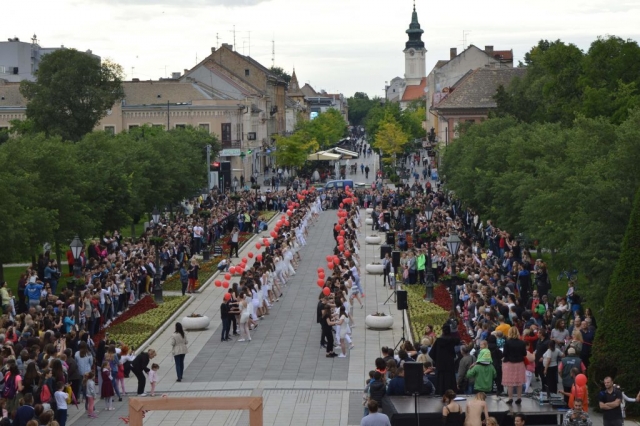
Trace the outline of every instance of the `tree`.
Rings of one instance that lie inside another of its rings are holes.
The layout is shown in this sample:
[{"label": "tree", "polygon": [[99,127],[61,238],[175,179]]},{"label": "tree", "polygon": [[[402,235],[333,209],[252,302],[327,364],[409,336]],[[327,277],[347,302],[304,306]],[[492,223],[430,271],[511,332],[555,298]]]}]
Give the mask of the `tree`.
[{"label": "tree", "polygon": [[371,109],[380,103],[381,99],[377,96],[370,100],[366,93],[362,92],[356,92],[353,97],[347,98],[347,103],[349,107],[349,117],[351,125],[356,126],[364,125],[364,120]]},{"label": "tree", "polygon": [[92,131],[116,101],[125,97],[122,85],[123,72],[121,66],[108,61],[101,62],[90,54],[71,49],[60,49],[43,57],[39,68],[36,73],[37,81],[23,81],[20,86],[20,91],[27,100],[27,119],[33,123],[33,131],[42,132],[49,136],[58,135],[64,140],[78,141],[86,134]]},{"label": "tree", "polygon": [[346,135],[348,130],[347,123],[341,113],[336,108],[331,108],[320,114],[313,120],[303,122],[298,131],[307,134],[303,139],[308,140],[315,139],[321,149],[327,149],[335,144]]},{"label": "tree", "polygon": [[288,74],[284,69],[280,67],[273,66],[269,68],[269,70],[273,75],[289,84],[291,79],[291,75]]},{"label": "tree", "polygon": [[279,165],[294,167],[301,167],[305,162],[308,155],[319,148],[319,144],[314,138],[310,138],[303,132],[294,132],[291,136],[286,137],[278,135],[275,136],[276,142],[276,160]]},{"label": "tree", "polygon": [[373,146],[381,151],[385,158],[382,159],[390,165],[396,157],[404,152],[404,147],[408,141],[408,135],[402,130],[400,126],[391,115],[388,115],[380,124],[373,143]]},{"label": "tree", "polygon": [[[599,383],[607,376],[611,376],[622,389],[633,390],[640,388],[640,377],[637,373],[637,359],[640,324],[640,293],[637,289],[637,278],[640,274],[640,264],[637,259],[640,255],[640,188],[635,195],[633,207],[627,227],[618,261],[609,285],[604,307],[604,312],[599,319],[588,375],[591,380],[589,388],[591,404],[597,407],[597,396],[600,389]],[[638,414],[638,409],[630,403],[627,414],[632,411]]]}]

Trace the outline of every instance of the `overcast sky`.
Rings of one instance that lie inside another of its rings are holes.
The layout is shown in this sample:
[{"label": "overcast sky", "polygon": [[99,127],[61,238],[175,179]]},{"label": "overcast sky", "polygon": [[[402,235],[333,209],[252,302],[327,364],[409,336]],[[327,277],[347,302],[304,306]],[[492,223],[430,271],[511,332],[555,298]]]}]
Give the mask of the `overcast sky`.
[{"label": "overcast sky", "polygon": [[[272,40],[275,40],[275,64],[290,72],[295,67],[301,85],[308,81],[316,90],[339,91],[350,97],[356,90],[383,97],[384,82],[404,73],[404,44],[407,38],[405,32],[411,20],[412,0],[74,0],[24,0],[4,3],[2,7],[3,17],[0,33],[2,39],[16,36],[27,42],[35,32],[42,47],[66,46],[82,50],[91,49],[96,55],[113,60],[124,67],[127,78],[156,79],[190,68],[210,53],[210,47],[223,43],[234,44],[234,24],[236,50],[251,56],[268,67],[272,65]],[[540,39],[561,39],[585,50],[597,36],[610,34],[636,40],[640,39],[640,0],[510,0],[441,2],[417,0],[416,5],[427,48],[427,71],[431,70],[438,59],[448,59],[450,47],[463,48],[463,31],[468,32],[466,45],[493,45],[496,50],[513,49],[516,62]]]}]

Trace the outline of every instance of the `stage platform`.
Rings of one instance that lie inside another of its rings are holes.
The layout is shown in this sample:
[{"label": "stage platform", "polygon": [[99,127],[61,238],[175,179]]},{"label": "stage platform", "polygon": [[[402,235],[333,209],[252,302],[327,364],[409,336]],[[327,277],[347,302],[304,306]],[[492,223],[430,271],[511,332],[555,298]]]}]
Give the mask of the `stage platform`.
[{"label": "stage platform", "polygon": [[[523,412],[527,417],[526,425],[557,425],[562,423],[562,416],[565,412],[548,404],[540,405],[537,400],[525,397],[520,405],[506,405],[507,398],[490,395],[486,399],[489,415],[496,418],[501,426],[512,426],[514,413]],[[417,426],[415,416],[415,401],[413,396],[392,396],[383,398],[383,412],[389,416],[392,426]],[[440,397],[418,396],[418,412],[421,425],[435,424],[433,422],[441,423],[443,402]],[[474,398],[474,396],[460,395],[465,400],[457,401],[464,413],[466,408],[466,400]]]}]

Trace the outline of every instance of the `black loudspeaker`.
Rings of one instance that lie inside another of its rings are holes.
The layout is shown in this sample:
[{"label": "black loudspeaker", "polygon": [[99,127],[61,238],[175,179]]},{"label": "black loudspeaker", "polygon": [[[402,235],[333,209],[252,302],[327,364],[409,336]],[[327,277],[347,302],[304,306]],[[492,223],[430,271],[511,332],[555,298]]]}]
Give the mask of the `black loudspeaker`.
[{"label": "black loudspeaker", "polygon": [[397,290],[396,294],[397,296],[397,309],[400,310],[404,310],[408,309],[407,292],[406,290]]},{"label": "black loudspeaker", "polygon": [[398,268],[400,265],[400,261],[401,255],[400,251],[393,251],[391,256],[392,260],[392,265],[394,268]]},{"label": "black loudspeaker", "polygon": [[380,247],[380,259],[383,259],[387,253],[391,256],[392,251],[392,247],[388,245],[383,245],[381,246]]},{"label": "black loudspeaker", "polygon": [[383,214],[384,220],[385,222],[390,224],[391,220],[391,216],[390,212],[384,212]]},{"label": "black loudspeaker", "polygon": [[423,364],[416,362],[406,362],[403,364],[404,368],[404,380],[405,386],[404,390],[406,394],[411,394],[420,393],[422,389],[423,377]]},{"label": "black loudspeaker", "polygon": [[394,231],[390,231],[386,233],[386,244],[391,246],[394,247],[395,245],[395,233]]}]

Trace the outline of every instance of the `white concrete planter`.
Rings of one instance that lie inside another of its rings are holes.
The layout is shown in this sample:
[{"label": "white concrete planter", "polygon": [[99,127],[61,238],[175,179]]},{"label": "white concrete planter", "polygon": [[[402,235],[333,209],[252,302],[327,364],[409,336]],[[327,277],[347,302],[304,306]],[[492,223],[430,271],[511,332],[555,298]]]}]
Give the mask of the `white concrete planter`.
[{"label": "white concrete planter", "polygon": [[365,224],[368,225],[372,225],[373,223],[373,219],[370,217],[369,217],[365,219]]},{"label": "white concrete planter", "polygon": [[210,324],[210,318],[206,316],[200,317],[183,317],[181,321],[184,330],[203,330],[208,328]]},{"label": "white concrete planter", "polygon": [[382,238],[378,235],[369,235],[371,236],[367,236],[365,239],[366,244],[375,244],[373,245],[381,244]]},{"label": "white concrete planter", "polygon": [[378,316],[368,315],[365,319],[365,324],[369,329],[380,330],[385,330],[391,328],[393,325],[393,317],[389,316]]},{"label": "white concrete planter", "polygon": [[365,266],[365,270],[370,274],[379,275],[383,275],[384,271],[384,268],[382,264],[368,264]]},{"label": "white concrete planter", "polygon": [[366,210],[366,214],[369,215],[371,215],[372,211],[373,213],[373,208],[367,208]]}]

